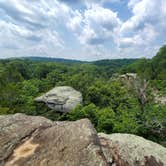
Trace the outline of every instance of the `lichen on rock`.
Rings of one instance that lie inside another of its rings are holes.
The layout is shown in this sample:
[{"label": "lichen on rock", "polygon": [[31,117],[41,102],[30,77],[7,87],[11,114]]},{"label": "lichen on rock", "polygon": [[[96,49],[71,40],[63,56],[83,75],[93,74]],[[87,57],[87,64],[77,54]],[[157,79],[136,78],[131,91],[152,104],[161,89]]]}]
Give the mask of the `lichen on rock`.
[{"label": "lichen on rock", "polygon": [[42,102],[46,104],[50,109],[61,112],[68,112],[75,108],[77,105],[81,105],[82,103],[82,95],[78,90],[77,92],[74,88],[67,86],[60,86],[56,87],[39,97],[38,97],[34,100],[37,102]]}]

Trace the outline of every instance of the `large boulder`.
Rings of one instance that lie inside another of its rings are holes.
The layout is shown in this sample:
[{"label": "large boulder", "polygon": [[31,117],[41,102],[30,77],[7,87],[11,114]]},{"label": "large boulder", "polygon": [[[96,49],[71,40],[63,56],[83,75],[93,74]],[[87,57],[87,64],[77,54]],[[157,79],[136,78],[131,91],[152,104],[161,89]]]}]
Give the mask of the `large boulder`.
[{"label": "large boulder", "polygon": [[151,141],[150,141],[138,136],[130,134],[112,134],[108,135],[103,133],[99,133],[98,135],[100,139],[101,146],[107,160],[114,164],[118,166],[165,166],[166,164],[166,148],[162,147],[162,146]]},{"label": "large boulder", "polygon": [[128,134],[113,134],[109,135],[103,134],[97,134],[94,128],[88,119],[84,119],[73,122],[54,122],[42,117],[29,116],[21,114],[0,116],[0,166],[112,166],[162,166],[166,165],[166,148],[137,136]]},{"label": "large boulder", "polygon": [[54,111],[64,112],[68,112],[75,108],[77,105],[82,104],[82,94],[78,91],[77,91],[71,87],[67,86],[59,86],[54,88],[43,95],[39,97],[38,97],[34,100],[38,102],[43,102],[51,109],[56,110]]},{"label": "large boulder", "polygon": [[53,122],[41,117],[37,117],[27,116],[23,114],[14,114],[16,115],[4,116],[0,116],[0,166],[64,166],[106,166],[107,164],[106,160],[102,152],[97,134],[95,130],[89,120],[85,119],[74,122]]}]

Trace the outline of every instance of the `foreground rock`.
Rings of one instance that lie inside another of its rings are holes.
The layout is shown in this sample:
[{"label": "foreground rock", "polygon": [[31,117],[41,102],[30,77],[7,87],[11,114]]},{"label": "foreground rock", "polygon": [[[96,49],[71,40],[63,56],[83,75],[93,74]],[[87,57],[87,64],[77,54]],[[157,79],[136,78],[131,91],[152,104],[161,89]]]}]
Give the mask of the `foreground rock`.
[{"label": "foreground rock", "polygon": [[110,162],[114,163],[119,166],[165,166],[166,164],[166,148],[162,147],[162,146],[151,141],[149,141],[141,137],[129,134],[114,134],[108,135],[101,133],[97,135],[99,135],[101,146],[107,160],[108,162],[110,159]]},{"label": "foreground rock", "polygon": [[39,102],[43,102],[51,109],[56,110],[54,111],[64,112],[68,112],[76,107],[77,105],[82,104],[82,97],[81,93],[77,91],[71,87],[67,86],[59,86],[54,88],[45,94],[35,99],[35,101]]},{"label": "foreground rock", "polygon": [[23,114],[14,114],[16,115],[0,116],[0,166],[111,166],[109,165],[118,166],[162,166],[166,165],[166,148],[137,136],[126,134],[113,134],[109,135],[103,134],[98,135],[88,119],[84,119],[73,122],[53,122],[42,117],[27,116]]},{"label": "foreground rock", "polygon": [[12,116],[0,116],[0,165],[3,166],[41,166],[96,166],[100,165],[103,166],[107,165],[106,160],[101,150],[98,137],[94,129],[89,120],[85,119],[74,122],[52,122],[44,118],[40,117],[36,117],[28,116],[21,114],[17,114]]}]

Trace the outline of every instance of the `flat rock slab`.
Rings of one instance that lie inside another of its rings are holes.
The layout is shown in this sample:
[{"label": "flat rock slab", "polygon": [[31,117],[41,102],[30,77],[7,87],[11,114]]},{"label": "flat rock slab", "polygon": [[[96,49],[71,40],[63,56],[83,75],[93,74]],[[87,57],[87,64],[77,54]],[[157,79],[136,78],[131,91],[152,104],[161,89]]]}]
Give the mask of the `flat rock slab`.
[{"label": "flat rock slab", "polygon": [[0,116],[0,165],[3,166],[67,166],[106,166],[107,164],[106,160],[101,150],[98,137],[96,132],[89,120],[85,119],[73,122],[53,122],[44,118],[40,117],[27,116],[23,114],[14,114],[16,115],[4,116]]},{"label": "flat rock slab", "polygon": [[82,104],[82,94],[78,91],[77,91],[71,87],[67,86],[59,86],[54,88],[43,95],[35,99],[36,102],[42,102],[46,104],[49,108],[55,110],[55,111],[64,112],[68,112],[75,108],[78,105]]}]

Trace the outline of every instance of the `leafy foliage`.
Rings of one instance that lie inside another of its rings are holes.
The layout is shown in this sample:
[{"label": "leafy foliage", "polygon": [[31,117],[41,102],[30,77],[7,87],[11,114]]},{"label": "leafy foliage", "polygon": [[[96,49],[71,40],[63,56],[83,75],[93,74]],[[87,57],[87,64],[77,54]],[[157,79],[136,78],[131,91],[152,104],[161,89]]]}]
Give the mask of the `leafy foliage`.
[{"label": "leafy foliage", "polygon": [[[31,115],[41,115],[53,120],[75,120],[83,118],[89,118],[99,132],[111,133],[113,132],[132,133],[137,134],[156,141],[165,141],[164,137],[166,129],[166,105],[160,106],[159,104],[155,104],[151,96],[153,96],[151,89],[147,89],[147,94],[150,99],[145,102],[142,110],[142,105],[140,101],[139,90],[143,83],[139,82],[133,86],[133,89],[130,89],[117,79],[111,79],[113,74],[118,73],[125,73],[130,72],[138,73],[142,79],[148,80],[151,88],[152,87],[162,95],[166,95],[166,45],[159,50],[159,51],[155,57],[151,59],[129,60],[125,59],[121,60],[105,60],[88,63],[88,62],[73,61],[44,59],[42,58],[17,59],[5,60],[0,60],[0,114],[11,114],[19,112]],[[43,104],[34,103],[34,98],[46,92],[55,86],[64,86],[72,86],[72,87],[80,91],[83,95],[83,105],[77,107],[72,111],[66,114],[58,113],[48,108]]]},{"label": "leafy foliage", "polygon": [[156,56],[155,56],[151,59],[147,59],[143,58],[131,64],[126,67],[123,68],[121,72],[132,72],[137,73],[143,77],[147,79],[153,79],[165,80],[166,78],[166,45],[161,48],[160,49]]}]

